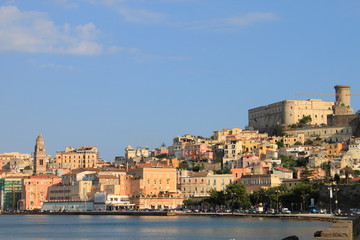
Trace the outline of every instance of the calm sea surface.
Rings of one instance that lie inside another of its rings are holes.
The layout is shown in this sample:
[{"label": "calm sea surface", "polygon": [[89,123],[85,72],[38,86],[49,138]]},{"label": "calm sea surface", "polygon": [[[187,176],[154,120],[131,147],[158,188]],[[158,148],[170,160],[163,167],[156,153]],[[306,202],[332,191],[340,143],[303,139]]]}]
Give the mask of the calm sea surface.
[{"label": "calm sea surface", "polygon": [[104,239],[108,240],[113,239],[117,239],[176,240],[184,239],[188,240],[233,239],[239,240],[266,239],[274,239],[278,240],[290,235],[296,235],[302,239],[313,239],[313,233],[318,230],[328,227],[332,224],[327,222],[309,221],[287,220],[264,218],[215,217],[172,217],[126,216],[101,216],[47,215],[0,215],[0,239],[20,239],[43,240],[76,239],[85,240]]}]

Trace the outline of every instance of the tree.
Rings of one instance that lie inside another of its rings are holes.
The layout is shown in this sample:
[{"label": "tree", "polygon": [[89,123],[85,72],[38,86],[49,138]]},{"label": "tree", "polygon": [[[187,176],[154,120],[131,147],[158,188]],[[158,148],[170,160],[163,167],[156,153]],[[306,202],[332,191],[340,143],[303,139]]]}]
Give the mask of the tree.
[{"label": "tree", "polygon": [[312,120],[311,116],[309,114],[308,116],[304,116],[303,118],[299,120],[299,124],[301,125],[305,125],[311,122]]},{"label": "tree", "polygon": [[247,194],[246,195],[246,190],[244,185],[239,183],[228,184],[225,190],[225,199],[233,211],[235,208],[246,207],[250,206],[250,200]]},{"label": "tree", "polygon": [[319,189],[316,188],[316,185],[312,184],[300,184],[293,188],[292,192],[297,200],[296,201],[298,204],[299,202],[302,207],[301,206],[301,210],[305,210],[306,209],[307,201],[311,198],[315,198],[313,199],[317,201],[317,200],[319,197]]},{"label": "tree", "polygon": [[230,173],[230,169],[221,169],[219,170],[215,170],[215,174],[229,174]]},{"label": "tree", "polygon": [[186,199],[188,200],[184,200],[183,203],[185,206],[186,207],[188,208],[194,206],[196,206],[200,203],[191,199]]},{"label": "tree", "polygon": [[209,193],[209,197],[205,198],[204,201],[205,202],[209,204],[213,209],[215,212],[217,208],[217,207],[225,204],[225,196],[223,191],[216,191],[215,189],[211,189]]},{"label": "tree", "polygon": [[273,134],[274,136],[278,136],[281,137],[285,135],[283,127],[279,126],[276,126],[273,130]]},{"label": "tree", "polygon": [[307,166],[301,173],[301,182],[306,183],[310,183],[311,178],[313,173],[312,169],[311,171]]},{"label": "tree", "polygon": [[[252,201],[251,200],[252,205],[258,205],[260,203],[264,203],[269,202],[269,200],[268,191],[263,188],[260,188],[260,189],[256,191],[252,194],[251,194],[250,198]],[[269,204],[271,204],[270,202]]]},{"label": "tree", "polygon": [[309,162],[309,161],[308,157],[304,158],[298,158],[296,161],[296,167],[306,167]]},{"label": "tree", "polygon": [[310,139],[306,139],[308,140],[305,140],[304,145],[312,145],[313,143],[314,142]]},{"label": "tree", "polygon": [[194,166],[191,170],[195,172],[200,172],[198,171],[204,170],[204,166],[202,165],[196,165],[198,166]]},{"label": "tree", "polygon": [[179,164],[179,169],[190,170],[190,168],[188,162],[184,161]]},{"label": "tree", "polygon": [[337,184],[341,183],[340,182],[340,178],[339,174],[335,174],[334,176],[334,180],[336,183]]},{"label": "tree", "polygon": [[280,148],[284,147],[284,143],[281,141],[280,141],[276,142],[276,143],[278,147],[279,148]]},{"label": "tree", "polygon": [[282,162],[282,166],[286,168],[291,169],[293,170],[296,165],[296,160],[291,156],[280,156],[281,162]]},{"label": "tree", "polygon": [[354,170],[354,176],[357,176],[355,177],[360,176],[360,170]]}]

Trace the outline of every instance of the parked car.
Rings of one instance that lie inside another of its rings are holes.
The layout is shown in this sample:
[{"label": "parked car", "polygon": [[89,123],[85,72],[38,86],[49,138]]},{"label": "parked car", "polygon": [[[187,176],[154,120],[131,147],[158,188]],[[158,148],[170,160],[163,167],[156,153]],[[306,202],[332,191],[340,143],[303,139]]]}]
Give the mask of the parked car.
[{"label": "parked car", "polygon": [[256,214],[257,213],[255,209],[249,209],[248,212],[250,214]]},{"label": "parked car", "polygon": [[267,209],[265,213],[268,214],[274,214],[275,212],[275,210],[273,209],[268,209],[268,211]]},{"label": "parked car", "polygon": [[319,211],[317,209],[313,208],[312,209],[311,208],[309,212],[312,213],[319,213]]},{"label": "parked car", "polygon": [[281,213],[286,214],[291,214],[291,211],[287,208],[282,208]]}]

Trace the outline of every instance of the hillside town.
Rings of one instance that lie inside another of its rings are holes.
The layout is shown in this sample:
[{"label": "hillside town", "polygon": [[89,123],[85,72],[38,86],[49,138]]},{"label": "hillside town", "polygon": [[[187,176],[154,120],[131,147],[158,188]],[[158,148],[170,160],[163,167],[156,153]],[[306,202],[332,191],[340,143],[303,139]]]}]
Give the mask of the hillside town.
[{"label": "hillside town", "polygon": [[[317,99],[299,100],[286,100],[254,108],[248,110],[248,126],[219,129],[209,132],[209,137],[186,135],[174,137],[170,146],[163,144],[155,149],[128,146],[124,148],[124,156],[116,156],[114,161],[107,162],[101,159],[100,150],[95,146],[67,146],[57,151],[55,156],[47,155],[45,138],[41,135],[37,136],[33,154],[29,153],[10,152],[0,153],[0,206],[2,211],[116,211],[150,209],[181,209],[185,207],[196,211],[236,209],[258,209],[257,211],[278,211],[282,208],[292,211],[306,211],[324,209],[331,212],[340,209],[360,208],[360,204],[356,199],[360,194],[360,120],[359,111],[355,113],[350,104],[350,86],[335,85],[335,102]],[[235,195],[225,198],[234,185],[243,189],[242,198],[234,204]],[[218,200],[222,192],[226,196],[223,201]]]}]

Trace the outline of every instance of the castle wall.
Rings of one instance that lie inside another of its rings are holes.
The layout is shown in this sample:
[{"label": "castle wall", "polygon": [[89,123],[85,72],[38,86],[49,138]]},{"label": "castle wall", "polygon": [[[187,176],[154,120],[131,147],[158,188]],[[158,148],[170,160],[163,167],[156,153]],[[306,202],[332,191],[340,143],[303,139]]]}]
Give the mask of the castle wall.
[{"label": "castle wall", "polygon": [[249,127],[252,127],[261,131],[266,131],[279,125],[282,126],[288,126],[292,124],[296,124],[301,119],[305,116],[311,116],[312,120],[311,124],[315,124],[319,125],[323,124],[327,124],[327,115],[333,113],[332,108],[335,102],[324,101],[317,99],[310,99],[308,100],[287,100],[255,108],[248,111],[249,121]]}]

